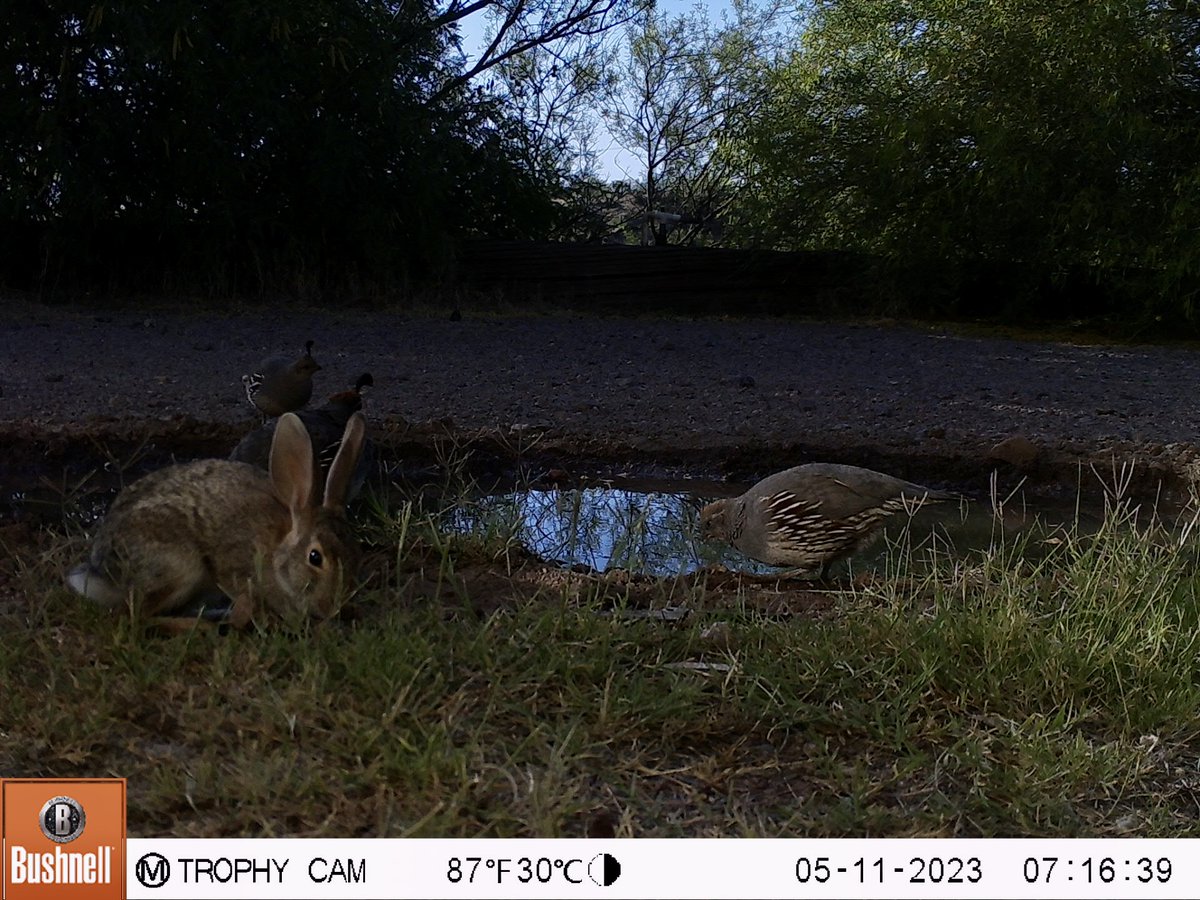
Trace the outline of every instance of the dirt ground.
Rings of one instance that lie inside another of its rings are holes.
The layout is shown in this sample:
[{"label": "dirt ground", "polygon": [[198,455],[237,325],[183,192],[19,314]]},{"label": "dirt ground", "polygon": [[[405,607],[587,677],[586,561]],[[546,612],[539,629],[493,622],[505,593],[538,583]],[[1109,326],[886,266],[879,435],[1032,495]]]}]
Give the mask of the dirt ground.
[{"label": "dirt ground", "polygon": [[[781,320],[624,319],[569,316],[446,317],[260,308],[221,314],[181,307],[135,311],[48,306],[0,296],[0,632],[6,634],[11,740],[0,742],[0,774],[73,778],[114,771],[129,779],[132,835],[255,836],[270,828],[308,837],[405,834],[706,835],[1179,835],[1194,830],[1195,729],[1189,727],[1195,557],[1109,533],[1101,553],[1056,536],[1021,546],[1019,563],[1001,552],[946,567],[944,547],[970,547],[966,526],[950,530],[936,569],[846,567],[828,585],[716,565],[668,576],[543,561],[524,545],[374,513],[429,486],[432,506],[462,500],[469,479],[576,485],[586,478],[692,479],[688,493],[727,492],[779,468],[817,459],[860,464],[966,494],[986,518],[991,477],[1002,494],[1020,484],[1049,502],[1102,493],[1087,464],[1113,479],[1113,460],[1137,463],[1133,491],[1185,493],[1200,454],[1200,353],[1189,347],[1121,346],[983,337],[964,330]],[[356,602],[306,636],[231,632],[162,640],[69,594],[61,574],[86,555],[87,535],[121,483],[176,458],[226,454],[257,421],[239,379],[266,356],[299,354],[310,338],[320,365],[314,403],[370,371],[376,382],[367,409],[382,478],[353,512],[365,552]],[[1035,723],[1062,720],[1065,695],[1081,715],[1051,731]]]},{"label": "dirt ground", "polygon": [[161,456],[222,455],[257,420],[242,393],[240,376],[266,356],[298,354],[310,338],[320,365],[314,404],[368,370],[376,379],[367,410],[385,453],[420,455],[434,437],[450,434],[491,449],[497,460],[530,452],[547,468],[750,480],[774,469],[816,459],[857,463],[979,495],[987,492],[988,473],[997,468],[1003,481],[1075,490],[1081,460],[1109,467],[1112,459],[1138,461],[1137,485],[1150,492],[1161,478],[1177,488],[1200,456],[1200,353],[1191,347],[1110,346],[979,337],[942,329],[782,320],[696,320],[466,315],[461,321],[358,310],[322,311],[276,307],[217,313],[184,308],[131,311],[43,305],[9,297],[0,324],[0,490],[11,492],[61,461],[96,456],[97,444],[149,442]]}]

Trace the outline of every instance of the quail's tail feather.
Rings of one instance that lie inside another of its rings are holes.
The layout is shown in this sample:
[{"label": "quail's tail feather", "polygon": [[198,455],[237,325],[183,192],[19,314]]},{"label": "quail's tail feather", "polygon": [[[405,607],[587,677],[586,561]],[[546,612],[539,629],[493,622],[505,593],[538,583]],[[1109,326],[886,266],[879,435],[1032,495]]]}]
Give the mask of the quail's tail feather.
[{"label": "quail's tail feather", "polygon": [[964,495],[951,491],[937,490],[914,486],[915,490],[912,492],[915,496],[923,499],[927,502],[932,502],[961,501],[966,499]]},{"label": "quail's tail feather", "polygon": [[117,606],[123,602],[123,594],[119,589],[106,575],[94,568],[90,562],[83,562],[69,570],[66,576],[66,585],[80,595],[103,606]]}]

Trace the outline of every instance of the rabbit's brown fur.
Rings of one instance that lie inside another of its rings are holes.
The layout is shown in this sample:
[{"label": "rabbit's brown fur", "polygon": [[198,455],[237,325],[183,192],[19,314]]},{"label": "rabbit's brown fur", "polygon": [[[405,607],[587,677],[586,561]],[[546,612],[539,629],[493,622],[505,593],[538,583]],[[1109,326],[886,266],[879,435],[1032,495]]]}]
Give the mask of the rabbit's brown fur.
[{"label": "rabbit's brown fur", "polygon": [[233,603],[231,623],[242,627],[264,612],[284,619],[325,618],[335,614],[353,586],[361,552],[344,514],[345,492],[365,439],[365,422],[359,413],[347,423],[341,449],[331,468],[322,499],[314,496],[315,468],[310,440],[300,420],[290,413],[281,419],[272,447],[269,475],[248,464],[223,460],[206,460],[168,467],[134,482],[117,497],[95,536],[88,561],[68,573],[68,585],[94,601],[113,607],[133,601],[141,614],[153,617],[173,613],[193,601],[224,593]]}]

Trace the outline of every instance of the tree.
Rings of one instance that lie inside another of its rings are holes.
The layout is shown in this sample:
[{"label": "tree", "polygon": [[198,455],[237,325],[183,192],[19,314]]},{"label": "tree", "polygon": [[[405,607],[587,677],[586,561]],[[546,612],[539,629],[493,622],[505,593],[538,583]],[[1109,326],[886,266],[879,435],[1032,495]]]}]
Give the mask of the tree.
[{"label": "tree", "polygon": [[720,219],[733,200],[737,188],[724,156],[717,152],[722,140],[737,130],[741,121],[753,115],[758,104],[763,70],[778,44],[774,29],[780,6],[757,7],[740,0],[733,5],[734,19],[714,26],[700,10],[673,18],[655,9],[646,10],[626,29],[626,45],[619,75],[603,112],[616,141],[637,158],[644,185],[644,215],[654,243],[668,243],[668,224],[683,225],[676,239],[691,240]]},{"label": "tree", "polygon": [[597,123],[591,109],[610,81],[611,49],[605,41],[590,37],[580,37],[552,51],[544,47],[536,47],[497,66],[486,89],[497,96],[523,125],[516,139],[524,165],[565,198],[571,184],[581,178],[591,178],[597,176],[597,161],[594,146]]},{"label": "tree", "polygon": [[[562,52],[571,39],[617,22],[631,0],[534,0],[412,3],[394,0],[226,0],[168,4],[134,0],[72,0],[57,4],[22,4],[0,35],[0,240],[10,251],[0,263],[0,278],[28,287],[61,285],[128,290],[196,289],[218,293],[272,290],[375,289],[437,274],[458,236],[529,236],[546,233],[552,220],[556,186],[525,152],[539,141],[504,98],[480,85],[478,76],[533,52]],[[504,10],[495,38],[478,59],[468,63],[461,52],[458,25],[466,15]]]},{"label": "tree", "polygon": [[[941,273],[961,290],[1000,269],[1013,277],[1004,287],[1032,297],[1040,285],[1083,271],[1107,273],[1113,280],[1152,266],[1165,275],[1162,259],[1182,249],[1194,205],[1184,186],[1196,171],[1192,148],[1197,135],[1196,4],[1130,0],[1090,3],[1067,0],[1010,0],[1004,3],[964,3],[957,0],[826,0],[815,4],[802,47],[769,76],[769,102],[739,144],[739,165],[750,187],[753,226],[761,239],[777,247],[838,247],[865,250]],[[1194,274],[1199,258],[1194,238],[1184,268]]]},{"label": "tree", "polygon": [[442,90],[452,90],[467,84],[486,71],[539,49],[564,61],[571,57],[571,49],[590,46],[593,39],[632,20],[654,0],[450,0],[430,17],[430,28],[436,31],[454,28],[466,18],[481,12],[493,21],[487,45],[476,58],[446,80]]}]

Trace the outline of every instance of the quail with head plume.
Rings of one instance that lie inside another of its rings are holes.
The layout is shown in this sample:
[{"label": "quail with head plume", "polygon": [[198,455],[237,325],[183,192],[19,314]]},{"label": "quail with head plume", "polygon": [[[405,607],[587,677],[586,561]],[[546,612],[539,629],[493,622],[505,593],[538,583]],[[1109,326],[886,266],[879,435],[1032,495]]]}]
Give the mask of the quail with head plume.
[{"label": "quail with head plume", "polygon": [[313,390],[312,375],[321,369],[312,356],[313,340],[308,340],[305,345],[305,353],[293,361],[279,356],[264,361],[257,371],[241,376],[247,398],[266,417],[276,417],[301,408],[310,400]]},{"label": "quail with head plume", "polygon": [[799,466],[768,476],[740,496],[707,504],[700,512],[701,537],[725,540],[746,555],[766,564],[808,571],[817,570],[821,579],[826,579],[830,565],[867,547],[876,536],[884,520],[900,510],[911,512],[925,503],[957,499],[958,495],[928,488],[867,469],[846,465],[817,463]]},{"label": "quail with head plume", "polygon": [[[296,414],[303,424],[312,442],[315,456],[323,478],[337,454],[347,423],[352,415],[362,409],[364,392],[374,384],[373,377],[365,372],[356,381],[352,389],[335,393],[321,407],[299,410]],[[268,470],[270,453],[277,420],[271,420],[245,435],[230,455],[230,459],[250,464]],[[372,450],[369,440],[366,440],[347,492],[347,500],[352,500],[360,491],[370,465]]]}]

